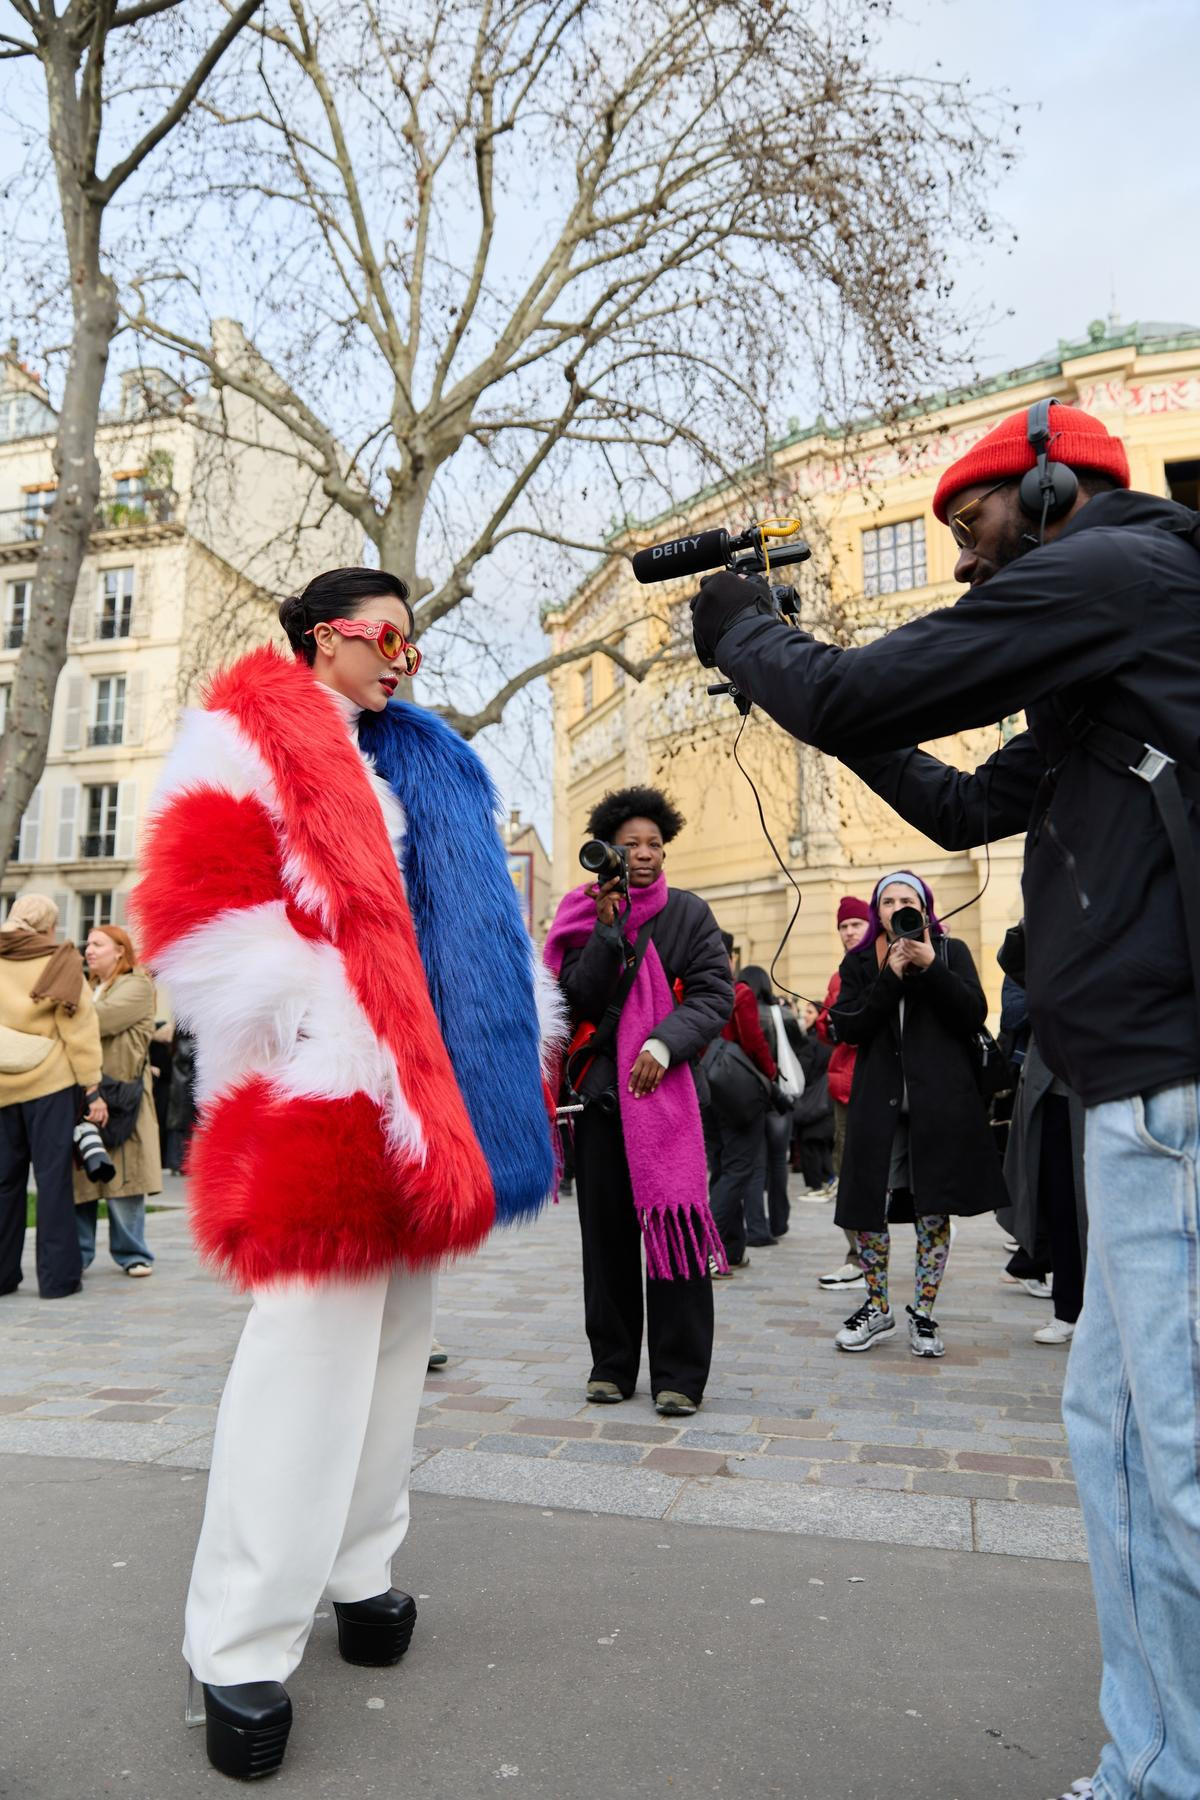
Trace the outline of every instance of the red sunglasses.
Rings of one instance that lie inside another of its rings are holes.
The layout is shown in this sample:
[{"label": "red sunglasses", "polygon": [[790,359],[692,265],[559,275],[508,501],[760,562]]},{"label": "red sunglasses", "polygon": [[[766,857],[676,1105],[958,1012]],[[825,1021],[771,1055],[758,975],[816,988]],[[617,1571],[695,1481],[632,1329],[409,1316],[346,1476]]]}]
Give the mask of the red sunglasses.
[{"label": "red sunglasses", "polygon": [[[335,619],[326,621],[340,636],[363,638],[374,642],[381,656],[390,663],[403,656],[408,678],[414,677],[422,664],[422,653],[408,641],[398,627],[388,621]],[[306,635],[313,635],[315,628],[310,628]]]}]

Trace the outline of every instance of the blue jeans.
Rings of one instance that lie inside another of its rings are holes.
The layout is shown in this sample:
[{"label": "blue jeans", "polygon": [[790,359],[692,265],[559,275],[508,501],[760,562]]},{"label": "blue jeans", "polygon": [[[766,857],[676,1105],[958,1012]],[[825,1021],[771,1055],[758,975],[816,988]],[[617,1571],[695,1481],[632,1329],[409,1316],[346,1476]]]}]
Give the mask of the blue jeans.
[{"label": "blue jeans", "polygon": [[1137,1096],[1088,1109],[1086,1124],[1086,1182],[1090,1227],[1083,1312],[1072,1343],[1064,1400],[1064,1412],[1088,1540],[1104,1664],[1100,1703],[1110,1740],[1103,1749],[1095,1789],[1097,1800],[1195,1800],[1200,1793],[1200,1221],[1198,1217],[1198,1160],[1200,1156],[1200,1085],[1185,1082],[1145,1099]]},{"label": "blue jeans", "polygon": [[[145,1241],[145,1198],[141,1195],[124,1198],[106,1198],[109,1226],[109,1248],[114,1261],[124,1270],[136,1263],[153,1264],[154,1258]],[[84,1268],[90,1267],[96,1255],[98,1201],[80,1203],[75,1208],[78,1237]]]}]

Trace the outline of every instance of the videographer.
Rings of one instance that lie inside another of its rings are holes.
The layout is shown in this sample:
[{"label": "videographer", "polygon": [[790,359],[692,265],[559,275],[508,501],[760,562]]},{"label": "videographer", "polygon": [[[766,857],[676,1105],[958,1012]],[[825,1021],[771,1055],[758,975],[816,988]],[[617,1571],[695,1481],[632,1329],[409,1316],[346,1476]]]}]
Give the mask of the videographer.
[{"label": "videographer", "polygon": [[[1195,1646],[1200,1640],[1200,1490],[1195,1449],[1200,1433],[1200,1248],[1196,1198],[1200,1151],[1200,833],[1195,804],[1200,792],[1200,516],[1163,498],[1130,491],[1126,451],[1095,417],[1044,401],[998,425],[942,474],[932,505],[960,548],[954,575],[972,589],[964,599],[864,647],[844,651],[782,624],[759,584],[721,573],[704,584],[693,605],[697,651],[794,735],[842,758],[902,815],[944,847],[957,850],[1026,829],[1025,888],[1030,1016],[1046,1062],[1084,1100],[1090,1233],[1085,1306],[1071,1349],[1064,1409],[1089,1541],[1105,1667],[1101,1704],[1109,1734],[1093,1789],[1097,1800],[1193,1800],[1200,1787],[1200,1711],[1195,1704]],[[963,774],[909,745],[999,720],[1024,708],[1029,726],[973,773]]]},{"label": "videographer", "polygon": [[650,787],[634,787],[605,795],[588,820],[589,839],[620,852],[624,872],[567,893],[559,907],[543,953],[567,1000],[574,1037],[568,1071],[585,1104],[574,1125],[575,1179],[582,1239],[585,1322],[594,1362],[585,1397],[596,1404],[617,1403],[634,1394],[640,1361],[643,1325],[642,1242],[646,1251],[645,1319],[652,1395],[663,1416],[688,1416],[700,1406],[711,1365],[714,1319],[709,1257],[724,1260],[708,1204],[704,1143],[693,1063],[720,1032],[733,1006],[733,987],[719,928],[706,902],[691,892],[668,889],[663,869],[667,847],[685,823],[666,795]]}]

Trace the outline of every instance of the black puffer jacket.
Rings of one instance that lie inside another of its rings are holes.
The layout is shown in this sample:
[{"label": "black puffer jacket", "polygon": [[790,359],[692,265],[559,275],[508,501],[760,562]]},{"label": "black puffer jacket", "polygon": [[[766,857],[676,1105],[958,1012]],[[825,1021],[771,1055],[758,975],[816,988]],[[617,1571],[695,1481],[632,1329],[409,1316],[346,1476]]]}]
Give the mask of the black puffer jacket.
[{"label": "black puffer jacket", "polygon": [[893,1138],[907,1090],[913,1205],[893,1209],[891,1218],[943,1214],[971,1215],[1001,1208],[1008,1198],[975,1074],[976,1063],[972,1040],[986,1017],[986,1001],[970,952],[960,940],[945,938],[928,970],[900,977],[878,963],[874,948],[850,952],[842,962],[840,994],[828,1017],[839,1042],[858,1045],[835,1215],[837,1224],[847,1229],[880,1230],[884,1223]]},{"label": "black puffer jacket", "polygon": [[[1024,888],[1029,947],[1027,991],[1035,1034],[1047,1063],[1090,1105],[1200,1076],[1200,1029],[1185,945],[1181,888],[1149,787],[1134,775],[1111,769],[1075,742],[1066,725],[1080,710],[1200,771],[1200,555],[1193,541],[1200,517],[1182,506],[1141,493],[1105,492],[1085,504],[1054,541],[1004,568],[951,607],[919,619],[862,648],[840,651],[758,613],[739,618],[718,641],[720,670],[792,734],[839,756],[909,822],[949,850],[1027,830]],[[1003,719],[1025,708],[1030,726],[973,774],[964,774],[907,745]],[[1200,815],[1188,800],[1193,839],[1200,855]]]},{"label": "black puffer jacket", "polygon": [[[694,1061],[719,1034],[733,1011],[733,985],[729,961],[717,922],[707,903],[693,892],[670,889],[665,905],[652,922],[651,935],[669,986],[682,981],[684,999],[648,1033],[667,1045],[672,1065]],[[559,980],[568,1004],[573,1031],[583,1020],[599,1024],[620,978],[622,963],[620,927],[597,925],[587,942],[565,954]],[[612,1056],[596,1058],[580,1086],[585,1096],[593,1096],[614,1085],[617,1076]]]}]

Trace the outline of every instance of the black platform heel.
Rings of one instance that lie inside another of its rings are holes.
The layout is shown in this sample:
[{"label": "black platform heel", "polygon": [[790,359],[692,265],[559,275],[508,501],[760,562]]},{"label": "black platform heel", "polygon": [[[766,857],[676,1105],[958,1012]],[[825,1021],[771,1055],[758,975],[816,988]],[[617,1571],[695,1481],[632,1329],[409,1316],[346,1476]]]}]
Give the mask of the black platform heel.
[{"label": "black platform heel", "polygon": [[344,1660],[356,1665],[376,1667],[390,1666],[398,1662],[409,1648],[417,1617],[415,1602],[410,1595],[392,1589],[382,1594],[357,1603],[334,1603],[338,1629],[340,1652]]},{"label": "black platform heel", "polygon": [[292,1705],[282,1683],[268,1681],[219,1686],[200,1683],[190,1671],[185,1720],[188,1726],[205,1725],[207,1754],[213,1767],[227,1776],[248,1781],[276,1773],[283,1761],[292,1721]]}]

